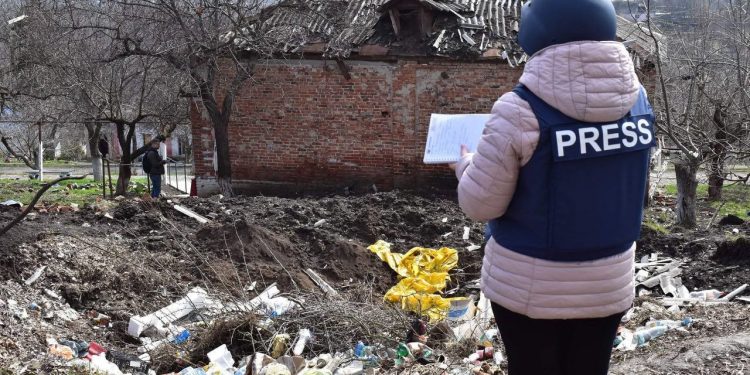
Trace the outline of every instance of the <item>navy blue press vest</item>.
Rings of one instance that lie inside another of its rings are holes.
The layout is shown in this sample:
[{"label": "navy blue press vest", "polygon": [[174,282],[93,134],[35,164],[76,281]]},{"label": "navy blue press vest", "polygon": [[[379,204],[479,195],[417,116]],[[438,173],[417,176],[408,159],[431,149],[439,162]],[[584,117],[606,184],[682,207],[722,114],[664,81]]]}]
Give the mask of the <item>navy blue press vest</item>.
[{"label": "navy blue press vest", "polygon": [[539,98],[522,84],[512,90],[529,104],[539,122],[540,135],[537,147],[529,162],[521,168],[514,195],[505,214],[489,223],[493,238],[501,245],[516,252],[537,258],[556,261],[589,261],[625,252],[639,238],[643,211],[642,207],[647,181],[650,148],[655,144],[654,114],[642,87],[636,103],[627,115],[618,121],[602,123],[587,123],[568,117]]}]

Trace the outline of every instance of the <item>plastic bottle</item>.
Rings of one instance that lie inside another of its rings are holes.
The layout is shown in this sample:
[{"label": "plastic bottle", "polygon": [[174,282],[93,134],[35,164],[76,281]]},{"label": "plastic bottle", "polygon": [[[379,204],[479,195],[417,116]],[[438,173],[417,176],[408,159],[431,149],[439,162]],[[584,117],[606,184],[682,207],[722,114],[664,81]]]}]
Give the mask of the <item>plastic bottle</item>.
[{"label": "plastic bottle", "polygon": [[645,329],[634,332],[633,336],[633,340],[634,340],[637,346],[641,346],[651,340],[664,334],[669,328],[665,326],[658,326],[654,327]]},{"label": "plastic bottle", "polygon": [[190,337],[190,332],[186,329],[184,329],[176,335],[171,339],[175,344],[181,344],[187,341]]},{"label": "plastic bottle", "polygon": [[293,354],[297,356],[302,354],[307,343],[311,337],[311,333],[309,329],[301,329],[298,334],[297,340],[293,348]]},{"label": "plastic bottle", "polygon": [[358,341],[354,349],[354,356],[360,358],[364,357],[365,355],[365,345],[362,341]]},{"label": "plastic bottle", "polygon": [[696,298],[705,301],[709,301],[718,299],[723,293],[718,290],[712,289],[710,290],[699,291],[691,292],[690,294],[690,298]]},{"label": "plastic bottle", "polygon": [[396,351],[396,355],[395,364],[398,366],[402,365],[405,361],[404,359],[410,356],[411,356],[411,354],[408,348],[405,344],[401,343],[400,343]]},{"label": "plastic bottle", "polygon": [[673,320],[658,320],[647,322],[645,326],[648,328],[659,327],[663,326],[668,328],[689,327],[693,322],[693,318],[686,318],[681,321]]}]

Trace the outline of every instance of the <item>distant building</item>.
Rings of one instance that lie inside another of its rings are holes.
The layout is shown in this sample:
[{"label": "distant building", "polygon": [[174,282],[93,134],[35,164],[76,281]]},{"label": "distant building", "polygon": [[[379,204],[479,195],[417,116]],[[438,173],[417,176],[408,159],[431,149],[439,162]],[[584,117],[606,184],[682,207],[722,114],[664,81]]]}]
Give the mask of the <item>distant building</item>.
[{"label": "distant building", "polygon": [[[257,61],[252,81],[244,85],[237,97],[229,128],[233,185],[237,192],[269,192],[277,194],[316,190],[341,191],[345,187],[355,190],[405,188],[425,188],[455,186],[455,179],[446,166],[424,165],[421,159],[431,113],[488,113],[496,99],[516,84],[527,57],[516,43],[521,1],[465,0],[359,0],[345,1],[287,0],[266,9],[263,13],[265,35],[277,35],[278,58]],[[199,101],[195,101],[191,113],[196,182],[199,194],[209,194],[216,191],[212,126]],[[647,72],[650,67],[642,57],[651,49],[624,18],[619,25],[638,64]],[[645,73],[642,78],[649,81],[653,77]]]}]

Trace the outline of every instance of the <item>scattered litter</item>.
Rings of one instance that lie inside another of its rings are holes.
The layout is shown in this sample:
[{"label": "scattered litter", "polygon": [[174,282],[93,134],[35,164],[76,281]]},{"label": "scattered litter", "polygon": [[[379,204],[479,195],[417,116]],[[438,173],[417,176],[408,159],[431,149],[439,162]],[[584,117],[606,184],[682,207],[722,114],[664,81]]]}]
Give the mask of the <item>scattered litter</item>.
[{"label": "scattered litter", "polygon": [[473,245],[471,245],[467,247],[466,248],[467,251],[475,251],[482,248],[480,247],[482,246],[471,244]]},{"label": "scattered litter", "polygon": [[22,207],[23,205],[22,203],[14,200],[5,200],[7,201],[0,202],[0,205],[12,207]]},{"label": "scattered litter", "polygon": [[295,343],[292,351],[294,355],[298,356],[302,354],[308,341],[309,341],[311,337],[311,333],[309,329],[301,329],[297,335],[297,339]]},{"label": "scattered litter", "polygon": [[464,240],[469,240],[470,236],[470,228],[465,226],[463,229],[463,233],[462,238]]},{"label": "scattered litter", "polygon": [[448,218],[446,217],[441,220],[442,223],[446,223],[448,222]]},{"label": "scattered litter", "polygon": [[334,298],[340,298],[339,293],[328,283],[319,275],[316,272],[309,268],[304,271],[320,289],[329,297]]},{"label": "scattered litter", "polygon": [[720,299],[720,300],[725,301],[730,301],[735,297],[742,293],[748,288],[748,284],[744,284],[739,287],[725,296],[721,298]]},{"label": "scattered litter", "polygon": [[29,286],[36,282],[42,274],[46,269],[47,268],[46,266],[42,266],[37,269],[29,278],[24,281],[25,285]]},{"label": "scattered litter", "polygon": [[55,315],[62,320],[66,322],[71,322],[80,319],[80,314],[79,316],[78,312],[71,308],[66,308],[66,309],[55,311]]},{"label": "scattered litter", "polygon": [[710,301],[717,300],[723,293],[720,291],[713,289],[712,290],[696,291],[689,294],[689,299],[695,299],[703,301]]},{"label": "scattered litter", "polygon": [[211,303],[206,292],[202,288],[196,287],[191,290],[185,297],[154,313],[143,317],[139,316],[135,316],[131,317],[128,327],[128,334],[134,337],[139,337],[147,328],[158,325],[161,326],[169,324],[183,317],[198,308],[203,308]]},{"label": "scattered litter", "polygon": [[216,348],[207,354],[208,359],[210,360],[209,369],[207,373],[211,374],[210,369],[214,369],[219,371],[219,374],[222,374],[226,372],[233,366],[235,362],[231,354],[227,348],[226,344],[222,344],[222,345]]},{"label": "scattered litter", "polygon": [[325,224],[328,221],[325,219],[321,219],[314,223],[313,226],[317,228]]},{"label": "scattered litter", "polygon": [[391,244],[380,240],[367,248],[391,267],[402,279],[384,295],[384,300],[393,303],[400,303],[402,309],[415,312],[419,314],[429,316],[431,321],[435,322],[445,319],[450,308],[451,301],[462,300],[465,298],[445,298],[438,293],[445,289],[449,277],[448,272],[458,265],[458,255],[455,249],[443,248],[437,250],[419,247],[413,248],[404,254],[394,253],[390,250]]},{"label": "scattered litter", "polygon": [[45,294],[51,298],[56,299],[60,299],[61,297],[55,292],[49,289],[45,288],[44,291]]},{"label": "scattered litter", "polygon": [[290,335],[286,334],[278,334],[273,337],[271,348],[271,356],[276,359],[285,354],[288,348],[291,339]]},{"label": "scattered litter", "polygon": [[56,340],[52,339],[48,339],[48,351],[51,355],[67,360],[71,360],[77,357],[76,353],[69,347],[65,345],[59,344]]}]

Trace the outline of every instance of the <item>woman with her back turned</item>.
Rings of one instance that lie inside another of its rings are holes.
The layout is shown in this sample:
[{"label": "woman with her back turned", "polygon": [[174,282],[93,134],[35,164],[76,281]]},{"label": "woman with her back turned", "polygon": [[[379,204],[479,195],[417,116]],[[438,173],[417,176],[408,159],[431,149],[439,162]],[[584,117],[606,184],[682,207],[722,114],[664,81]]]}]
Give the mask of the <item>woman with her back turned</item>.
[{"label": "woman with her back turned", "polygon": [[491,237],[486,245],[482,271],[482,290],[489,299],[508,355],[509,375],[606,375],[619,321],[634,301],[634,267],[635,241],[639,237],[650,149],[654,143],[654,115],[626,48],[616,40],[616,16],[611,0],[530,0],[523,6],[518,40],[529,57],[518,86],[495,103],[477,150],[462,149],[462,158],[456,165],[459,203],[466,214],[476,220],[488,221]]}]

